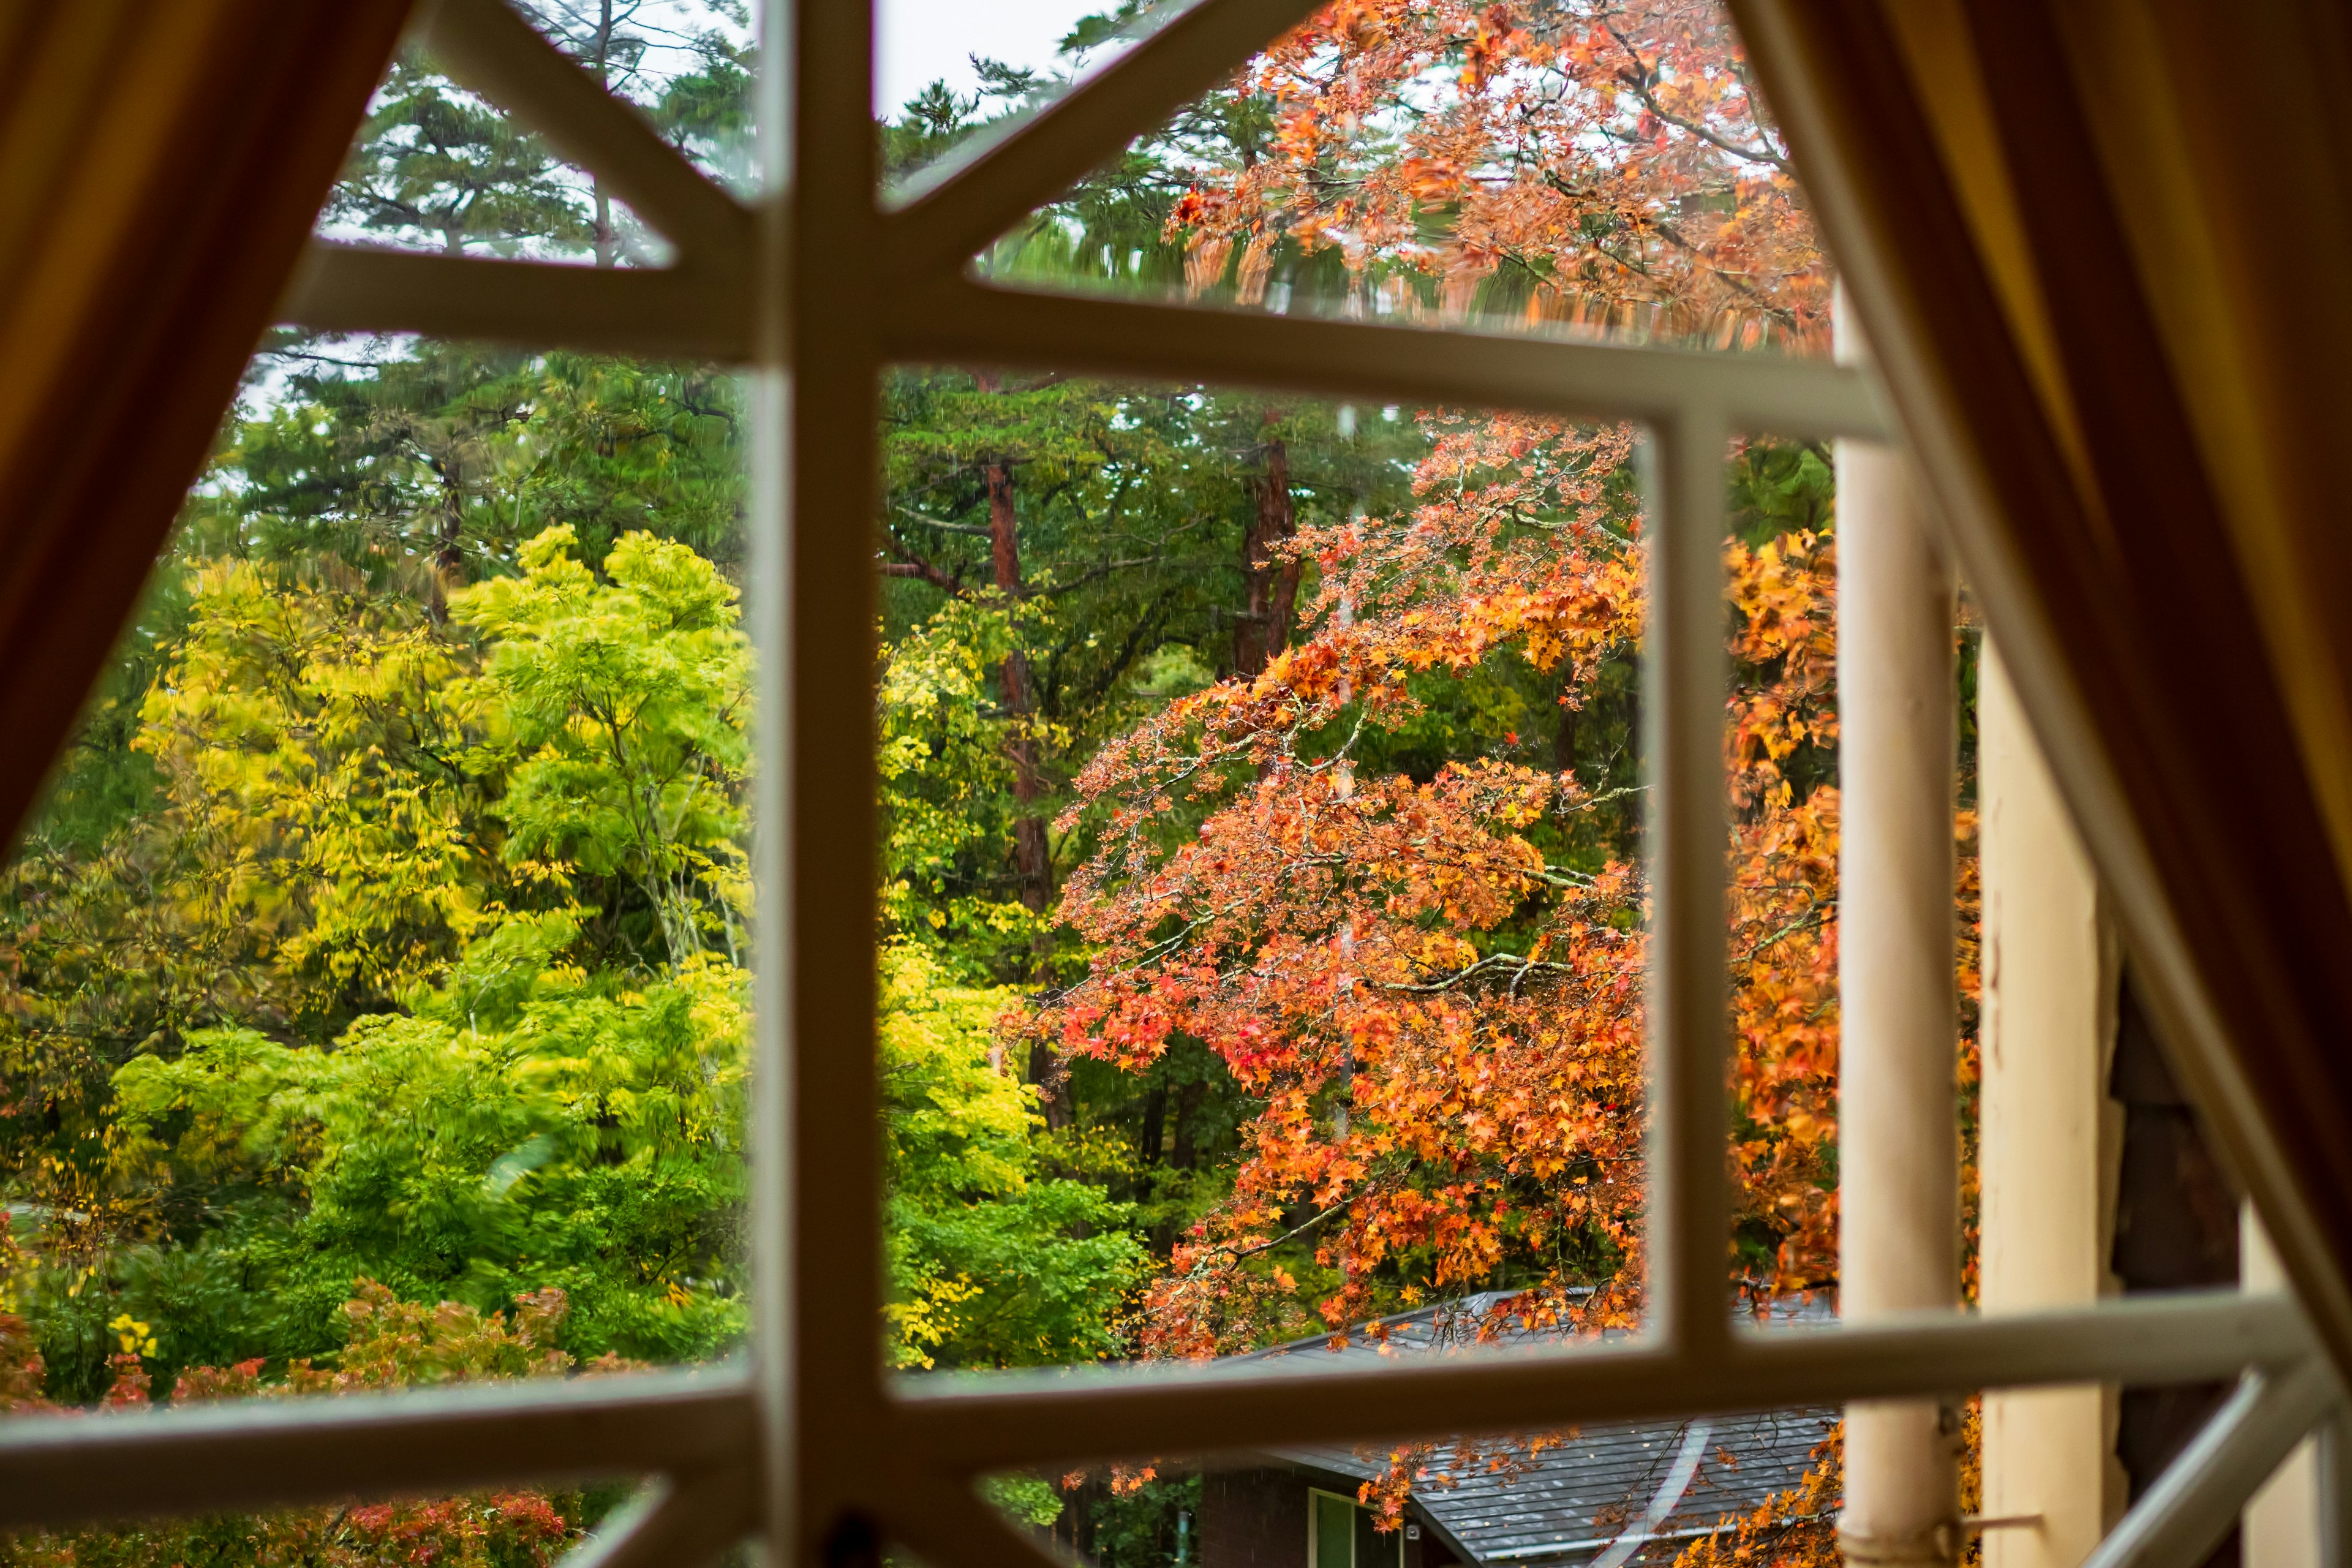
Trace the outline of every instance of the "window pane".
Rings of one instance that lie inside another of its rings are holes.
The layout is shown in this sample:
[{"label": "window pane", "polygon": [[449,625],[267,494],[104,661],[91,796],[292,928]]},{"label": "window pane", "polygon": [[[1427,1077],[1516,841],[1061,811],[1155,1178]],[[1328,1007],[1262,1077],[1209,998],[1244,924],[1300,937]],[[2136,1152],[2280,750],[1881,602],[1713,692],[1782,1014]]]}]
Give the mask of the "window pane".
[{"label": "window pane", "polygon": [[1391,1443],[1321,1445],[1059,1468],[1053,1477],[991,1476],[982,1491],[1063,1557],[1110,1568],[1161,1568],[1173,1562],[1180,1524],[1201,1568],[1428,1568],[1531,1563],[1542,1568],[1697,1568],[1729,1561],[1812,1562],[1836,1553],[1835,1516],[1843,1500],[1843,1446],[1837,1412],[1815,1407],[1608,1424],[1480,1437],[1424,1434]]},{"label": "window pane", "polygon": [[709,367],[415,341],[286,334],[260,353],[146,599],[0,887],[5,1006],[0,1036],[0,1403],[22,1409],[354,1391],[703,1362],[733,1348],[744,1331],[742,1108],[749,1058],[746,860],[750,653],[740,625],[739,387]]},{"label": "window pane", "polygon": [[[671,242],[617,199],[595,173],[562,161],[518,117],[453,79],[428,48],[412,46],[400,54],[375,95],[343,173],[319,217],[319,232],[338,240],[442,252],[528,257],[607,266],[660,266],[675,258]],[[672,0],[603,12],[581,0],[535,0],[517,6],[554,47],[636,110],[708,175],[745,195],[757,186],[751,126],[751,37],[740,8],[719,0]]]},{"label": "window pane", "polygon": [[[1778,132],[1755,96],[1728,18],[1717,4],[1667,0],[1604,5],[1572,0],[1467,10],[1375,0],[1326,9],[1011,233],[978,260],[982,274],[1017,286],[1194,300],[1241,309],[1710,348],[1826,354],[1830,272]],[[1027,109],[1101,63],[1100,25],[1070,32],[1070,52],[1045,61],[1030,39],[1031,72],[955,75],[919,101],[884,103],[887,174],[901,179],[968,137]],[[883,11],[885,58],[918,53],[911,5],[905,19]]]},{"label": "window pane", "polygon": [[1625,1327],[1640,1311],[1643,1099],[1638,640],[1643,595],[1633,431],[1515,416],[1353,405],[1235,391],[909,366],[885,384],[880,814],[884,828],[881,1065],[889,1193],[890,1357],[907,1370],[1258,1354],[1444,1307],[1458,1342],[1530,1327],[1558,1336]]},{"label": "window pane", "polygon": [[1054,76],[1099,61],[1101,48],[1064,50],[1064,42],[1101,33],[1104,7],[1094,0],[1000,0],[984,6],[958,4],[955,0],[877,0],[874,111],[877,119],[891,122],[913,115],[951,112],[953,105],[978,98],[985,89],[1015,87],[1024,75],[1049,83]]}]

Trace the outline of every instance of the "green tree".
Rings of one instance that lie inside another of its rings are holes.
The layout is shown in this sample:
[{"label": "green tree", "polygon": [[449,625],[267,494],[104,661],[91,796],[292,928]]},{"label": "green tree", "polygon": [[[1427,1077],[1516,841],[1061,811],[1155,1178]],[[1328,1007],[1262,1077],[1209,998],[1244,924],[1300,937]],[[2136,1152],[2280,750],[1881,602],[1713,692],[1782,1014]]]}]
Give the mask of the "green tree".
[{"label": "green tree", "polygon": [[509,255],[541,244],[559,250],[579,246],[591,234],[579,195],[541,145],[499,110],[460,91],[413,54],[396,62],[364,121],[352,159],[328,203],[327,215],[396,242],[426,243],[455,256],[473,247]]},{"label": "green tree", "polygon": [[520,576],[492,579],[462,592],[453,605],[457,620],[492,644],[477,690],[489,736],[467,766],[505,777],[498,810],[507,826],[509,859],[555,863],[635,884],[654,913],[669,963],[681,965],[716,933],[730,955],[740,955],[737,912],[747,905],[740,799],[745,767],[749,656],[730,587],[707,560],[682,545],[626,535],[606,559],[603,584],[572,556],[573,531],[551,528],[524,547]]},{"label": "green tree", "polygon": [[406,1011],[362,1017],[331,1047],[280,1045],[248,1028],[204,1031],[177,1058],[138,1057],[115,1074],[121,1166],[142,1184],[283,1188],[300,1212],[290,1225],[241,1239],[265,1290],[255,1354],[320,1353],[354,1275],[379,1279],[405,1300],[455,1299],[488,1310],[538,1289],[562,1289],[573,1305],[566,1342],[578,1352],[672,1361],[705,1357],[740,1335],[743,1317],[733,1242],[744,1182],[740,1133],[748,1047],[740,972],[716,960],[690,963],[673,977],[630,990],[563,963],[577,922],[553,914],[505,921],[474,943],[443,984],[411,993]]},{"label": "green tree", "polygon": [[899,1366],[1006,1366],[1099,1359],[1118,1352],[1119,1312],[1150,1261],[1127,1209],[1087,1183],[1045,1174],[1040,1160],[1038,1105],[995,1058],[994,1019],[1016,1000],[1009,991],[957,987],[921,949],[899,945],[884,953],[880,1058],[885,1115],[890,1354]]}]

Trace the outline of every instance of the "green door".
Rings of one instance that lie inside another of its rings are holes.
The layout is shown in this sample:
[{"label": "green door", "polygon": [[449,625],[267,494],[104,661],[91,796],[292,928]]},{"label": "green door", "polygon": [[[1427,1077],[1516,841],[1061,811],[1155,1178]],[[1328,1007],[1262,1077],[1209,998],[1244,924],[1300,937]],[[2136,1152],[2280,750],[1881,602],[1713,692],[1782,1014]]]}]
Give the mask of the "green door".
[{"label": "green door", "polygon": [[1349,1500],[1320,1490],[1310,1493],[1314,1510],[1313,1558],[1311,1568],[1355,1568],[1354,1543],[1355,1517],[1360,1511]]}]

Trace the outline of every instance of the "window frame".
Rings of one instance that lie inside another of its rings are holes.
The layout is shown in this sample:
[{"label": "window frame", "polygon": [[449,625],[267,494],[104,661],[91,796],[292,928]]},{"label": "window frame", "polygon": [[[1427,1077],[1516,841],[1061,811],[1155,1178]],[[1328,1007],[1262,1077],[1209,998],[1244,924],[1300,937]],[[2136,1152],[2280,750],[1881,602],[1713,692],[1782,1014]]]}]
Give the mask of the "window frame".
[{"label": "window frame", "polygon": [[[753,1344],[725,1366],[574,1384],[200,1409],[0,1426],[0,1530],[551,1479],[651,1475],[658,1482],[584,1549],[593,1568],[702,1561],[752,1535],[780,1562],[872,1563],[893,1538],[942,1568],[1038,1568],[1051,1558],[975,1496],[972,1479],[999,1468],[1964,1392],[1987,1386],[2243,1377],[2238,1394],[2119,1534],[2129,1552],[2157,1551],[2183,1517],[2235,1503],[2332,1406],[2336,1389],[2292,1301],[2220,1290],[1986,1320],[1958,1311],[1790,1334],[1734,1328],[1717,1288],[1725,1231],[1721,628],[1724,451],[1732,434],[1885,442],[1898,434],[1870,374],[1833,364],[1044,294],[979,282],[965,259],[1307,14],[1307,0],[1202,0],[1008,134],[950,160],[901,198],[877,195],[869,10],[858,0],[762,0],[762,34],[791,69],[762,76],[760,122],[771,188],[748,204],[721,190],[497,0],[443,0],[420,17],[421,40],[457,79],[513,111],[661,229],[679,251],[672,267],[622,271],[314,244],[282,316],[323,330],[405,331],[743,364],[755,387],[750,615],[761,665],[753,868],[763,938],[755,969]],[[1651,431],[1653,817],[1651,1328],[1622,1344],[1486,1351],[1415,1367],[1305,1374],[1127,1368],[940,1377],[913,1384],[883,1369],[873,953],[874,842],[870,543],[879,375],[896,362],[955,362],[1207,381],[1393,402],[1477,405],[1643,425]]]}]

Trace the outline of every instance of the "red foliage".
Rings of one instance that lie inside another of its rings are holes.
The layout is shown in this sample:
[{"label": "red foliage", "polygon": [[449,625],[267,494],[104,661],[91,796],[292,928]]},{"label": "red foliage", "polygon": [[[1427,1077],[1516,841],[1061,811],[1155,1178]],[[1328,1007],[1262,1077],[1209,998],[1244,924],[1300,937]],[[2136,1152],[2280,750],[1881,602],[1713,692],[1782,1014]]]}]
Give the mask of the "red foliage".
[{"label": "red foliage", "polygon": [[1716,0],[1337,0],[1262,58],[1244,82],[1276,104],[1276,134],[1246,165],[1202,178],[1176,206],[1171,226],[1189,243],[1195,287],[1223,275],[1231,256],[1244,300],[1262,295],[1272,247],[1282,239],[1342,250],[1373,310],[1425,310],[1412,276],[1433,279],[1438,312],[1463,315],[1490,278],[1508,280],[1484,302],[1508,305],[1529,321],[1698,338],[1723,349],[1771,342],[1814,353],[1826,348],[1827,271],[1781,147],[1758,114],[1748,71]]},{"label": "red foliage", "polygon": [[[1061,913],[1098,952],[1091,975],[1025,1023],[1068,1051],[1141,1069],[1178,1034],[1205,1041],[1265,1108],[1251,1125],[1232,1197],[1184,1240],[1146,1303],[1142,1339],[1152,1353],[1201,1356],[1234,1350],[1288,1326],[1298,1285],[1265,1256],[1289,1236],[1311,1235],[1329,1281],[1316,1307],[1328,1328],[1361,1320],[1388,1300],[1478,1289],[1508,1268],[1533,1283],[1507,1311],[1596,1328],[1626,1321],[1635,1306],[1641,1245],[1643,887],[1633,864],[1570,853],[1594,797],[1576,776],[1493,759],[1455,762],[1428,779],[1355,775],[1366,739],[1408,725],[1423,708],[1413,680],[1505,661],[1558,681],[1561,706],[1575,710],[1642,634],[1640,523],[1621,479],[1631,434],[1500,417],[1435,421],[1412,515],[1301,535],[1320,568],[1319,628],[1264,671],[1181,700],[1100,755],[1077,782],[1080,807],[1103,816],[1102,850],[1071,879]],[[1735,820],[1732,965],[1738,1037],[1741,1217],[1780,1244],[1759,1285],[1809,1283],[1832,1252],[1834,1205],[1823,1152],[1834,1135],[1836,792],[1797,795],[1782,768],[1800,747],[1833,742],[1832,557],[1822,541],[1798,536],[1728,552],[1740,683],[1726,716]]]},{"label": "red foliage", "polygon": [[[582,1499],[575,1495],[506,1489],[459,1497],[283,1510],[268,1515],[24,1536],[0,1542],[0,1560],[16,1568],[135,1568],[202,1560],[266,1568],[379,1568],[383,1563],[465,1564],[468,1568],[545,1568],[581,1535]],[[146,1405],[153,1394],[182,1402],[344,1393],[566,1373],[572,1359],[553,1345],[569,1310],[563,1292],[552,1289],[520,1299],[513,1318],[446,1302],[435,1307],[400,1301],[382,1284],[362,1278],[345,1309],[350,1341],[331,1371],[297,1359],[275,1381],[264,1377],[264,1360],[184,1370],[170,1389],[156,1388],[139,1353],[118,1353],[105,1408]],[[43,1365],[23,1320],[0,1314],[0,1414],[57,1410],[40,1395]],[[625,1370],[609,1356],[590,1370]]]},{"label": "red foliage", "polygon": [[[1183,1239],[1145,1305],[1141,1342],[1150,1353],[1207,1356],[1296,1327],[1302,1293],[1334,1330],[1390,1303],[1514,1278],[1528,1283],[1501,1313],[1601,1328],[1631,1316],[1640,1280],[1644,889],[1637,867],[1589,826],[1609,805],[1592,780],[1528,765],[1517,740],[1428,775],[1358,776],[1379,739],[1416,722],[1430,679],[1508,667],[1550,681],[1571,715],[1631,657],[1642,635],[1641,521],[1625,479],[1635,434],[1518,416],[1433,417],[1411,513],[1303,531],[1289,548],[1318,568],[1317,627],[1258,673],[1181,700],[1101,754],[1077,782],[1078,808],[1103,826],[1098,855],[1069,881],[1061,912],[1098,954],[1088,978],[1018,1026],[1079,1054],[1140,1069],[1181,1035],[1205,1042],[1262,1102],[1231,1197]],[[1244,302],[1261,298],[1281,247],[1339,249],[1364,312],[1453,317],[1510,306],[1529,321],[1819,352],[1826,346],[1828,273],[1798,192],[1714,0],[1337,0],[1260,58],[1238,85],[1274,104],[1276,134],[1255,155],[1202,174],[1171,216],[1197,289],[1231,275]],[[1727,1268],[1771,1290],[1825,1278],[1834,1255],[1836,791],[1792,784],[1788,765],[1835,743],[1831,549],[1801,532],[1759,548],[1727,545],[1738,688],[1725,717],[1732,812],[1735,1173],[1743,1251]],[[1311,1240],[1320,1278],[1303,1289],[1272,1257]]]}]

